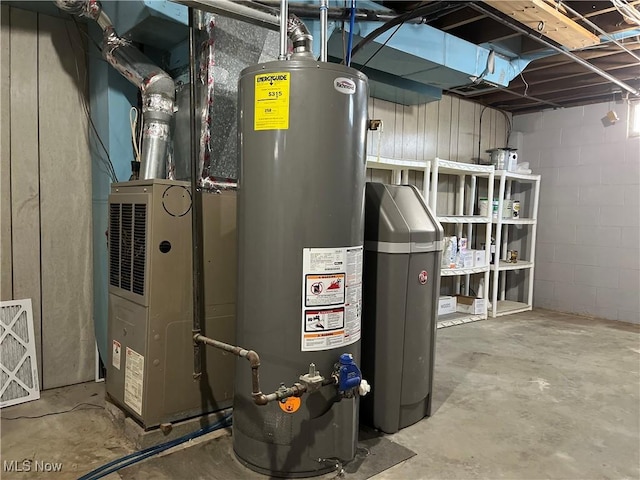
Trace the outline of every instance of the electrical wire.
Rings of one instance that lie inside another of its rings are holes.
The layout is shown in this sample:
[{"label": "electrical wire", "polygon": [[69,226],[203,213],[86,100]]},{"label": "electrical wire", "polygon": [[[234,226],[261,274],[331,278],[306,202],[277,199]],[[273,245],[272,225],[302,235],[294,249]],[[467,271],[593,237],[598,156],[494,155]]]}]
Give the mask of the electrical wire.
[{"label": "electrical wire", "polygon": [[140,154],[139,143],[137,135],[137,128],[139,116],[139,110],[135,107],[131,107],[129,114],[130,125],[131,129],[132,143],[135,159],[138,162],[140,162]]},{"label": "electrical wire", "polygon": [[[79,89],[79,97],[90,126],[94,135],[106,156],[106,159],[96,151],[96,156],[105,169],[107,174],[114,183],[118,181],[117,175],[109,154],[91,116],[89,107],[82,93],[87,90],[87,72],[85,68],[84,79],[81,78],[80,71],[77,59],[73,54],[76,73]],[[67,23],[65,21],[65,27],[70,47],[73,51],[75,48]],[[81,35],[81,30],[75,18],[71,17],[77,30],[79,35]],[[85,54],[89,54],[81,43],[80,48]]]},{"label": "electrical wire", "polygon": [[519,76],[520,76],[522,80],[525,85],[525,90],[523,94],[526,97],[528,93],[529,85],[527,81],[526,81],[522,72],[520,72]]},{"label": "electrical wire", "polygon": [[222,428],[228,427],[231,423],[232,414],[228,414],[216,423],[200,429],[173,440],[126,455],[120,458],[109,462],[80,477],[78,480],[97,480],[128,466],[129,466],[181,444]]},{"label": "electrical wire", "polygon": [[382,48],[384,48],[387,44],[399,30],[402,26],[404,22],[398,25],[394,31],[378,48],[367,60],[360,68],[361,70],[365,68],[368,63],[380,52]]},{"label": "electrical wire", "polygon": [[[76,410],[86,410],[99,409],[103,409],[106,407],[96,404],[83,402],[76,405],[70,409],[61,411],[51,412],[45,414],[32,416],[28,416],[4,417],[0,417],[0,419],[8,421],[23,419],[37,419],[49,416],[57,415],[62,414],[69,413]],[[81,406],[89,406],[89,408],[78,408]]]}]

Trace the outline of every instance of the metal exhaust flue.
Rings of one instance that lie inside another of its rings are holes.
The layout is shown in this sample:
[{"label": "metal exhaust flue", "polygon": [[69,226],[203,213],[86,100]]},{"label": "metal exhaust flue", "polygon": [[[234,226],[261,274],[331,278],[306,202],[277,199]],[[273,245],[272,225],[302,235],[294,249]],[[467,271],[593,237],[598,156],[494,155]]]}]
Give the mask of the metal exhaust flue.
[{"label": "metal exhaust flue", "polygon": [[100,2],[96,0],[55,0],[56,5],[62,10],[74,15],[94,19],[103,31],[102,50],[104,58],[130,82],[140,89],[142,96],[143,132],[140,175],[142,179],[166,178],[166,166],[171,138],[170,122],[174,114],[175,86],[173,79],[128,41],[118,36],[109,17],[103,10]]}]

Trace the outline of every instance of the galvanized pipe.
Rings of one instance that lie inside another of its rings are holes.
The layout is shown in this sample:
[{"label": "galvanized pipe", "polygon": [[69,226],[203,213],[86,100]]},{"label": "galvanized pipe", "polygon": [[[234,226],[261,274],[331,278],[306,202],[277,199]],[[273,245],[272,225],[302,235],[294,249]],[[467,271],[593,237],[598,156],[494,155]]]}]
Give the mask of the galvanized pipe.
[{"label": "galvanized pipe", "polygon": [[517,25],[494,13],[478,3],[470,3],[469,6],[495,20],[504,23],[506,22],[512,28],[516,31],[566,56],[609,81],[619,86],[633,95],[640,96],[640,91],[595,66],[572,52],[564,49],[560,46],[552,42],[539,37],[526,30],[526,29]]},{"label": "galvanized pipe", "polygon": [[287,30],[288,8],[288,0],[281,0],[280,5],[280,17],[279,19],[280,23],[279,27],[280,43],[280,47],[278,59],[281,60],[286,60],[287,56]]},{"label": "galvanized pipe", "polygon": [[328,0],[320,0],[320,28],[321,32],[320,47],[320,61],[325,62],[327,61],[327,45],[328,37],[327,39],[328,17]]}]

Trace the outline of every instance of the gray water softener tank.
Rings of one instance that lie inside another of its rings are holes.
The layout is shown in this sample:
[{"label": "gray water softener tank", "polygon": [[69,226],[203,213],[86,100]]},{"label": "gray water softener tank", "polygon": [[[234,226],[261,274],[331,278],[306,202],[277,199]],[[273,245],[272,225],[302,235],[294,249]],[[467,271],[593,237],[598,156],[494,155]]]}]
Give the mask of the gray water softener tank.
[{"label": "gray water softener tank", "polygon": [[431,409],[438,299],[440,287],[440,269],[442,250],[443,229],[427,206],[418,190],[413,186],[384,185],[379,183],[367,183],[365,199],[365,226],[364,299],[362,334],[362,370],[364,378],[370,378],[374,387],[371,394],[361,400],[361,415],[363,422],[388,433],[393,433],[430,415]]}]

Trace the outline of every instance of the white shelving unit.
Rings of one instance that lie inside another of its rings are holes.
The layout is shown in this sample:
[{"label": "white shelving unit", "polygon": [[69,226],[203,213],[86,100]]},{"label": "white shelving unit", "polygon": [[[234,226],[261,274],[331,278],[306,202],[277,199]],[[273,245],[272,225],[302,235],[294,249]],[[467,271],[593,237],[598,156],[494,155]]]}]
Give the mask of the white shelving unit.
[{"label": "white shelving unit", "polygon": [[[533,299],[533,286],[535,263],[535,247],[540,184],[541,175],[521,174],[500,170],[495,173],[495,181],[499,182],[497,191],[498,205],[498,217],[492,220],[495,233],[496,254],[491,267],[492,278],[491,291],[491,317],[496,317],[531,310]],[[531,184],[529,201],[531,205],[521,205],[521,218],[502,218],[505,200],[513,200],[517,184]],[[524,229],[524,235],[520,235],[519,243],[526,242],[527,259],[518,258],[517,263],[511,263],[506,260],[511,240],[510,235],[515,227]],[[509,272],[522,271],[526,279],[522,301],[507,300],[507,291],[511,285],[508,278]],[[488,199],[494,198],[489,194]]]},{"label": "white shelving unit", "polygon": [[[428,175],[428,163],[427,161],[396,159],[369,155],[367,157],[366,167],[376,169],[387,170],[391,170],[391,183],[396,185],[405,184],[409,184],[409,171],[413,170],[423,172],[426,186],[426,179]],[[423,194],[424,198],[428,198],[425,194],[425,189],[423,188]]]},{"label": "white shelving unit", "polygon": [[[494,167],[490,166],[462,163],[437,158],[427,163],[424,184],[424,196],[433,212],[435,212],[438,220],[445,226],[453,224],[449,229],[454,231],[457,238],[466,237],[470,243],[478,231],[473,229],[485,224],[485,254],[488,265],[469,268],[441,268],[441,277],[454,277],[454,288],[457,293],[469,295],[470,275],[482,275],[482,283],[483,287],[481,297],[488,303],[490,267],[489,262],[490,256],[491,222],[492,224],[491,211],[485,216],[475,214],[476,206],[475,202],[478,179],[486,179],[489,198],[493,197],[494,181]],[[442,211],[444,208],[438,208],[438,182],[440,175],[457,176],[454,211]],[[438,328],[442,328],[487,319],[487,312],[480,314],[456,313],[440,316],[438,320]],[[464,277],[464,288],[461,290],[461,281]]]}]

